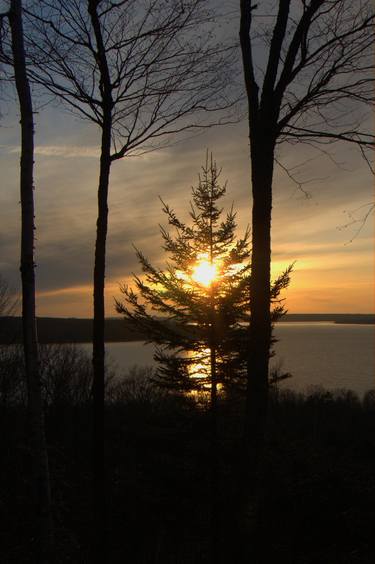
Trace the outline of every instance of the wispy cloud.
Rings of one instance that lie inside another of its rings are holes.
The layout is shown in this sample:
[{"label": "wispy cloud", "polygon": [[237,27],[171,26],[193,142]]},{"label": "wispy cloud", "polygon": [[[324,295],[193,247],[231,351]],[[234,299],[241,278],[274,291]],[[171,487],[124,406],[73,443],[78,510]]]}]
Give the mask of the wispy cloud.
[{"label": "wispy cloud", "polygon": [[[40,146],[36,146],[34,151],[36,155],[51,157],[70,158],[96,158],[100,157],[100,149],[96,147],[85,146],[74,146],[52,145],[42,145]],[[4,149],[10,154],[16,154],[20,153],[20,146],[7,146],[3,145],[0,147]]]}]

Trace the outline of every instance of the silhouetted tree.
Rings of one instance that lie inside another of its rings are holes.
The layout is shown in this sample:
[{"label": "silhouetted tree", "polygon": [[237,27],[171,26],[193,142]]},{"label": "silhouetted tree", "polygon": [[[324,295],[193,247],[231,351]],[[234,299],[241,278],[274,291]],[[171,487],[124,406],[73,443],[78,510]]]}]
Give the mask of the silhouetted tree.
[{"label": "silhouetted tree", "polygon": [[5,278],[0,274],[0,316],[8,316],[13,314],[17,304],[17,300],[14,296],[10,286]]},{"label": "silhouetted tree", "polygon": [[231,383],[230,374],[240,382],[244,374],[246,323],[248,319],[248,294],[249,264],[248,231],[240,240],[235,237],[236,223],[233,208],[223,220],[219,201],[226,193],[226,185],[219,185],[219,172],[215,162],[207,160],[200,176],[198,186],[192,189],[191,225],[182,222],[168,205],[163,203],[163,210],[174,233],[162,228],[163,248],[171,258],[165,269],[155,268],[141,252],[136,252],[146,278],[135,276],[134,281],[136,292],[132,287],[122,286],[125,302],[116,302],[116,308],[153,342],[159,345],[155,357],[159,364],[157,373],[160,386],[183,392],[211,390],[211,402],[214,403],[218,384],[230,387]]},{"label": "silhouetted tree", "polygon": [[[220,172],[211,158],[202,169],[197,188],[192,188],[191,225],[182,222],[168,205],[164,204],[163,210],[175,234],[161,228],[163,247],[171,259],[164,269],[154,267],[141,252],[136,252],[144,273],[143,277],[134,276],[134,288],[127,286],[121,287],[126,300],[122,303],[116,301],[117,311],[131,321],[151,341],[159,345],[154,356],[160,365],[157,374],[158,385],[187,393],[210,391],[211,431],[211,496],[212,518],[212,562],[218,562],[218,494],[217,397],[219,386],[226,390],[244,391],[246,378],[249,312],[249,261],[248,230],[242,238],[236,239],[236,215],[232,208],[222,220],[223,209],[219,207],[219,202],[226,192],[226,186],[219,183]],[[290,268],[277,279],[272,288],[272,297],[277,304],[273,312],[273,321],[284,312],[278,296],[289,281]]]},{"label": "silhouetted tree", "polygon": [[[250,304],[251,314],[249,341],[248,384],[245,441],[247,446],[246,481],[252,489],[262,446],[267,412],[269,353],[271,338],[270,302],[271,298],[270,272],[271,256],[271,219],[273,176],[276,148],[281,142],[304,143],[318,147],[336,142],[346,142],[358,147],[364,152],[374,143],[374,138],[363,119],[368,106],[374,98],[373,81],[373,57],[372,53],[374,16],[371,1],[354,2],[350,0],[281,0],[277,4],[277,14],[260,14],[261,27],[252,25],[259,5],[247,0],[240,0],[240,41],[247,97],[253,205],[252,220],[252,256]],[[254,47],[263,37],[267,55]]]},{"label": "silhouetted tree", "polygon": [[[0,411],[5,411],[9,406],[17,403],[24,394],[25,388],[25,378],[23,361],[21,357],[21,350],[12,346],[0,346]],[[15,299],[11,288],[6,279],[0,273],[0,317],[7,317],[13,315],[18,301]],[[0,332],[0,336],[1,342],[10,345],[14,344],[14,335],[8,331],[6,326],[3,323]]]},{"label": "silhouetted tree", "polygon": [[8,14],[11,49],[11,62],[14,72],[14,79],[18,96],[21,121],[20,199],[21,203],[21,262],[20,266],[22,282],[22,311],[23,345],[27,383],[30,441],[33,479],[36,513],[36,543],[36,560],[42,564],[51,564],[53,557],[53,538],[50,484],[47,449],[45,436],[37,335],[35,306],[34,221],[33,171],[34,161],[34,128],[32,100],[26,64],[21,0],[11,0]]},{"label": "silhouetted tree", "polygon": [[93,362],[94,368],[93,398],[94,410],[94,459],[95,525],[93,531],[95,561],[104,564],[105,506],[105,481],[103,420],[104,406],[104,304],[105,260],[108,214],[108,191],[111,166],[113,162],[135,152],[149,150],[163,143],[167,136],[189,129],[208,126],[220,118],[207,117],[232,105],[232,101],[228,96],[229,81],[228,50],[216,40],[214,26],[205,0],[168,1],[164,0],[124,0],[115,2],[108,0],[69,0],[53,2],[43,0],[37,3],[30,2],[29,21],[30,25],[29,46],[34,54],[33,78],[51,93],[59,97],[82,117],[96,123],[101,133],[101,144],[94,274]]}]

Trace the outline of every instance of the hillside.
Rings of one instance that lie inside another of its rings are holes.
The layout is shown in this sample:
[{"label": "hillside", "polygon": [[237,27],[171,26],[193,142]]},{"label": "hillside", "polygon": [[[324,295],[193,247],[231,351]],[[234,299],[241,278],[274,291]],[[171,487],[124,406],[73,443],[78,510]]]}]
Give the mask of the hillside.
[{"label": "hillside", "polygon": [[[82,343],[91,341],[92,329],[92,319],[40,317],[37,322],[39,341],[43,343]],[[375,324],[375,314],[286,314],[280,322],[326,322],[360,324]],[[105,329],[105,342],[115,342],[143,340],[144,336],[132,326],[129,322],[119,318],[107,318]],[[22,339],[22,326],[20,317],[0,317],[0,344],[11,343],[20,343]]]}]

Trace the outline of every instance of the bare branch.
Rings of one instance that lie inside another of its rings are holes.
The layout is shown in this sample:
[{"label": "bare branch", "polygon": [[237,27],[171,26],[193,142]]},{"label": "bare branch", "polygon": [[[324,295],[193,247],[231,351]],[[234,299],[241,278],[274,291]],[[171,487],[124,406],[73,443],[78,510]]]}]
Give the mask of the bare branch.
[{"label": "bare branch", "polygon": [[258,108],[259,102],[258,96],[259,88],[255,78],[253,53],[252,52],[252,44],[250,39],[250,35],[252,22],[252,12],[257,6],[251,6],[251,0],[241,0],[240,40],[244,73],[246,92],[247,90],[249,113],[249,117],[254,120],[255,114]]},{"label": "bare branch", "polygon": [[[370,202],[360,206],[354,210],[344,212],[348,217],[348,222],[338,227],[339,230],[343,230],[356,225],[357,227],[353,235],[346,245],[352,243],[359,235],[363,229],[366,223],[369,218],[375,211],[375,202]],[[358,212],[360,212],[360,216],[358,217]]]},{"label": "bare branch", "polygon": [[[159,0],[149,0],[141,5],[134,0],[123,2],[106,1],[101,2],[97,15],[108,65],[108,83],[112,100],[112,158],[121,158],[130,150],[140,147],[150,139],[163,137],[171,132],[177,133],[226,121],[222,111],[229,110],[232,116],[227,116],[227,122],[234,122],[235,108],[238,99],[228,77],[233,68],[234,52],[231,46],[220,43],[216,36],[214,21],[203,0],[190,0],[177,5]],[[87,9],[92,3],[73,0],[56,3],[49,0],[44,0],[28,7],[28,39],[32,62],[29,73],[33,80],[61,99],[84,117],[101,125],[103,117],[103,101],[101,93],[99,49]]]}]

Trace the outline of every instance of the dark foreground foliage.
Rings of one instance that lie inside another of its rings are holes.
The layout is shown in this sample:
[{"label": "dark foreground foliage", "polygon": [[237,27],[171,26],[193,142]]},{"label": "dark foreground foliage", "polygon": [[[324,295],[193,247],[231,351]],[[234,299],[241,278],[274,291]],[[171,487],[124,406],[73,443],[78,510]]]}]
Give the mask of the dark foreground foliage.
[{"label": "dark foreground foliage", "polygon": [[[255,539],[259,564],[275,562],[290,564],[372,564],[375,560],[373,525],[375,520],[375,394],[369,393],[361,402],[353,393],[345,391],[332,393],[317,389],[306,397],[285,390],[272,393],[265,455],[259,483],[260,508]],[[109,564],[203,564],[209,562],[210,509],[209,504],[209,417],[203,406],[192,399],[162,394],[150,384],[146,373],[134,370],[126,379],[108,379],[107,391],[106,466],[108,474],[109,538]],[[91,449],[90,366],[84,355],[73,349],[53,348],[43,355],[47,429],[54,502],[58,563],[87,563],[91,523]],[[2,352],[0,374],[0,482],[0,560],[2,564],[31,564],[33,520],[27,439],[27,422],[22,384],[16,364]],[[231,398],[220,402],[220,552],[222,563],[242,562],[237,546],[236,505],[241,492],[237,491],[242,413],[241,400]]]}]

